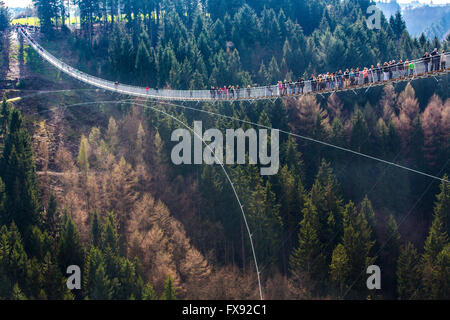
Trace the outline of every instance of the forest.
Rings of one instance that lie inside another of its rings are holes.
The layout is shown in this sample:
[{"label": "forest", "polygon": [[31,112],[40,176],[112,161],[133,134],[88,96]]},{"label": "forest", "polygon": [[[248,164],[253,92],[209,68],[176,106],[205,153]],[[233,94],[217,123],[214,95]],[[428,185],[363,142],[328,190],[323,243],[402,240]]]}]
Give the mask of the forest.
[{"label": "forest", "polygon": [[[0,299],[135,299],[139,300],[204,299],[259,299],[258,285],[251,247],[239,205],[220,166],[176,166],[170,161],[171,133],[181,125],[156,109],[166,112],[191,127],[194,121],[203,121],[204,127],[249,129],[253,123],[321,141],[342,148],[338,149],[280,133],[280,171],[274,176],[260,176],[258,165],[225,165],[244,209],[255,247],[264,299],[450,299],[450,101],[448,95],[448,76],[383,85],[367,91],[293,97],[259,101],[169,104],[131,99],[82,87],[81,91],[69,90],[82,85],[55,71],[19,38],[19,55],[26,75],[15,83],[16,92],[5,90],[0,112]],[[285,79],[309,78],[312,74],[354,67],[367,67],[395,59],[415,59],[436,48],[449,52],[450,41],[410,36],[400,13],[388,20],[382,16],[381,29],[370,30],[366,24],[366,10],[372,3],[367,0],[274,1],[270,0],[76,0],[81,19],[79,28],[68,25],[69,13],[63,0],[33,0],[40,20],[39,42],[54,55],[84,72],[114,81],[155,88],[204,89],[213,86],[272,84]],[[83,289],[70,291],[64,282],[68,265],[79,265],[83,271]],[[366,288],[366,268],[374,264],[382,269],[382,289],[374,291]],[[56,93],[8,102],[25,91],[45,88],[68,88],[65,94]],[[442,181],[343,151],[342,147],[443,179]],[[3,62],[8,54],[10,26],[0,17]]]}]

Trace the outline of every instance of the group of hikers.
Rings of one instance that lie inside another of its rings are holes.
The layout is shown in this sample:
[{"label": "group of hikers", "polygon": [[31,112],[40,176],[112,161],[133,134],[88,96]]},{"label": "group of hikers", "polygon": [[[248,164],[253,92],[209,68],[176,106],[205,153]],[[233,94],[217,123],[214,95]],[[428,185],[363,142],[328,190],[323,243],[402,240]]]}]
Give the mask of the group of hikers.
[{"label": "group of hikers", "polygon": [[[291,80],[279,81],[275,86],[270,84],[265,87],[259,87],[256,85],[253,87],[248,86],[243,93],[239,86],[211,87],[210,90],[211,99],[236,99],[248,97],[252,97],[252,93],[258,96],[277,96],[300,95],[305,93],[305,85],[307,92],[317,92],[331,90],[335,90],[374,83],[389,81],[395,79],[401,79],[407,77],[446,70],[446,53],[444,49],[440,54],[436,47],[430,55],[427,51],[421,60],[401,60],[397,61],[393,60],[383,64],[379,63],[375,66],[373,65],[369,68],[351,68],[344,71],[340,70],[332,73],[328,72],[317,75],[313,74],[307,81],[299,77],[295,82]],[[422,62],[424,66],[424,72],[420,72],[416,69]],[[428,67],[431,62],[431,68]]]}]

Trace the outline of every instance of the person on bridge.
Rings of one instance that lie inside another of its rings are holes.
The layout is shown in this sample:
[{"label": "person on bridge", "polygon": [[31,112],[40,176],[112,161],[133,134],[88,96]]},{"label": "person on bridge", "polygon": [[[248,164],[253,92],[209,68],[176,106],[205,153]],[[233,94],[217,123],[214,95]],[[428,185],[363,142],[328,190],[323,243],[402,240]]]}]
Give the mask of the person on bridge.
[{"label": "person on bridge", "polygon": [[349,69],[345,69],[347,70],[344,73],[345,88],[346,87],[350,86],[349,85]]},{"label": "person on bridge", "polygon": [[149,94],[149,87],[147,85],[146,89],[146,93]]},{"label": "person on bridge", "polygon": [[397,68],[398,70],[397,62],[394,60],[392,60],[392,64],[391,68],[392,72],[392,79],[398,78],[397,77]]},{"label": "person on bridge", "polygon": [[271,85],[269,84],[267,84],[266,87],[266,96],[271,97],[273,96],[273,90]]},{"label": "person on bridge", "polygon": [[369,82],[369,71],[367,67],[365,67],[362,73],[363,75],[364,84],[368,84]]},{"label": "person on bridge", "polygon": [[432,62],[431,70],[433,73],[433,71],[435,72],[439,70],[440,58],[440,57],[439,53],[436,47],[431,54]]},{"label": "person on bridge", "polygon": [[404,64],[404,75],[402,76],[406,77],[408,76],[409,70],[409,61],[407,58]]},{"label": "person on bridge", "polygon": [[378,82],[381,82],[382,68],[380,61],[377,65],[376,71]]},{"label": "person on bridge", "polygon": [[431,59],[429,54],[430,53],[426,52],[425,53],[422,58],[422,59],[424,63],[425,69],[425,73],[428,73],[429,71],[428,66]]},{"label": "person on bridge", "polygon": [[445,50],[442,50],[440,62],[441,66],[440,70],[441,69],[443,71],[447,70],[446,69],[446,55]]},{"label": "person on bridge", "polygon": [[301,94],[304,94],[305,81],[304,79],[300,77],[299,80],[300,84]]},{"label": "person on bridge", "polygon": [[403,77],[404,71],[404,64],[402,59],[399,60],[401,61],[399,61],[397,66],[398,72],[398,77]]},{"label": "person on bridge", "polygon": [[415,75],[414,74],[415,65],[413,61],[410,61],[409,66],[409,75],[411,76]]},{"label": "person on bridge", "polygon": [[390,68],[387,62],[385,62],[383,68],[384,81],[388,81],[389,79],[389,74]]},{"label": "person on bridge", "polygon": [[314,75],[312,75],[310,79],[311,87],[312,92],[315,92],[317,88],[317,83],[316,79]]},{"label": "person on bridge", "polygon": [[350,80],[350,84],[352,87],[355,83],[355,73],[353,67],[350,71],[349,76]]}]

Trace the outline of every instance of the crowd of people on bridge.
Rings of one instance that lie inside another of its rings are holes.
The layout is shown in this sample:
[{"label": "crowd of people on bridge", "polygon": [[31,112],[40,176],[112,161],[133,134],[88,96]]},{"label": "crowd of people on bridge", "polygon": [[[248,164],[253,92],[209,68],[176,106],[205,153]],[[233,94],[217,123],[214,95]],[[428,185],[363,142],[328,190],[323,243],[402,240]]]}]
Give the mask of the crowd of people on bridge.
[{"label": "crowd of people on bridge", "polygon": [[[391,81],[392,80],[423,75],[443,71],[447,69],[446,63],[447,55],[444,49],[440,54],[436,47],[430,55],[427,51],[420,60],[402,60],[379,63],[375,66],[361,68],[353,68],[331,72],[323,73],[318,75],[314,74],[306,81],[300,77],[295,81],[289,80],[279,81],[275,86],[270,84],[265,87],[259,87],[255,85],[252,87],[248,86],[244,92],[238,86],[210,87],[210,95],[212,99],[232,99],[249,98],[254,97],[255,91],[258,90],[257,95],[259,97],[301,95],[307,92],[321,92],[355,88],[355,87]],[[424,72],[418,72],[417,69],[420,63],[424,65]]]},{"label": "crowd of people on bridge", "polygon": [[[210,98],[214,100],[229,100],[261,97],[284,96],[301,95],[310,92],[322,92],[349,89],[355,88],[359,86],[366,86],[376,83],[388,82],[397,79],[402,79],[447,70],[446,62],[447,54],[444,49],[440,54],[436,47],[431,53],[426,52],[420,60],[402,60],[379,63],[375,66],[360,68],[351,68],[330,73],[314,74],[307,80],[300,77],[295,81],[289,80],[280,81],[275,85],[268,84],[266,87],[250,86],[242,88],[238,85],[234,86],[210,87]],[[43,50],[27,32],[28,28],[19,24],[17,28],[21,30],[39,50]],[[419,64],[424,64],[423,72],[416,71]],[[118,90],[119,82],[115,80],[114,86]],[[193,91],[190,89],[190,97],[193,97]],[[147,86],[145,91],[149,94],[149,87]]]}]

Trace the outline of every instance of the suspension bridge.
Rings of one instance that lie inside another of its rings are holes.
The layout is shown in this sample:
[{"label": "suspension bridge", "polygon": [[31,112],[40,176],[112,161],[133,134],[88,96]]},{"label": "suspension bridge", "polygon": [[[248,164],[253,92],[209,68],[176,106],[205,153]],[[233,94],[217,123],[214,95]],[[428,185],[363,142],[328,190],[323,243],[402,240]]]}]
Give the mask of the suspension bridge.
[{"label": "suspension bridge", "polygon": [[[353,91],[356,95],[356,90],[364,89],[368,90],[372,87],[384,85],[388,83],[394,83],[406,81],[412,81],[420,79],[434,77],[437,81],[437,77],[445,75],[450,72],[450,53],[445,53],[446,64],[447,68],[443,70],[438,70],[428,73],[423,59],[411,60],[414,65],[414,70],[399,71],[394,72],[391,79],[385,81],[379,79],[379,75],[371,69],[366,81],[361,73],[360,77],[355,77],[355,82],[351,85],[347,85],[321,88],[315,80],[302,81],[301,83],[293,83],[270,85],[259,87],[252,87],[230,90],[219,91],[213,90],[179,90],[147,88],[122,84],[93,76],[76,69],[57,58],[40,46],[34,38],[23,27],[18,27],[17,31],[38,54],[45,60],[59,70],[73,78],[77,79],[82,82],[98,88],[126,95],[149,99],[168,101],[194,101],[198,102],[205,101],[225,101],[258,100],[295,97],[311,94],[319,94],[348,91]],[[383,78],[383,73],[381,70],[381,78]]]}]

